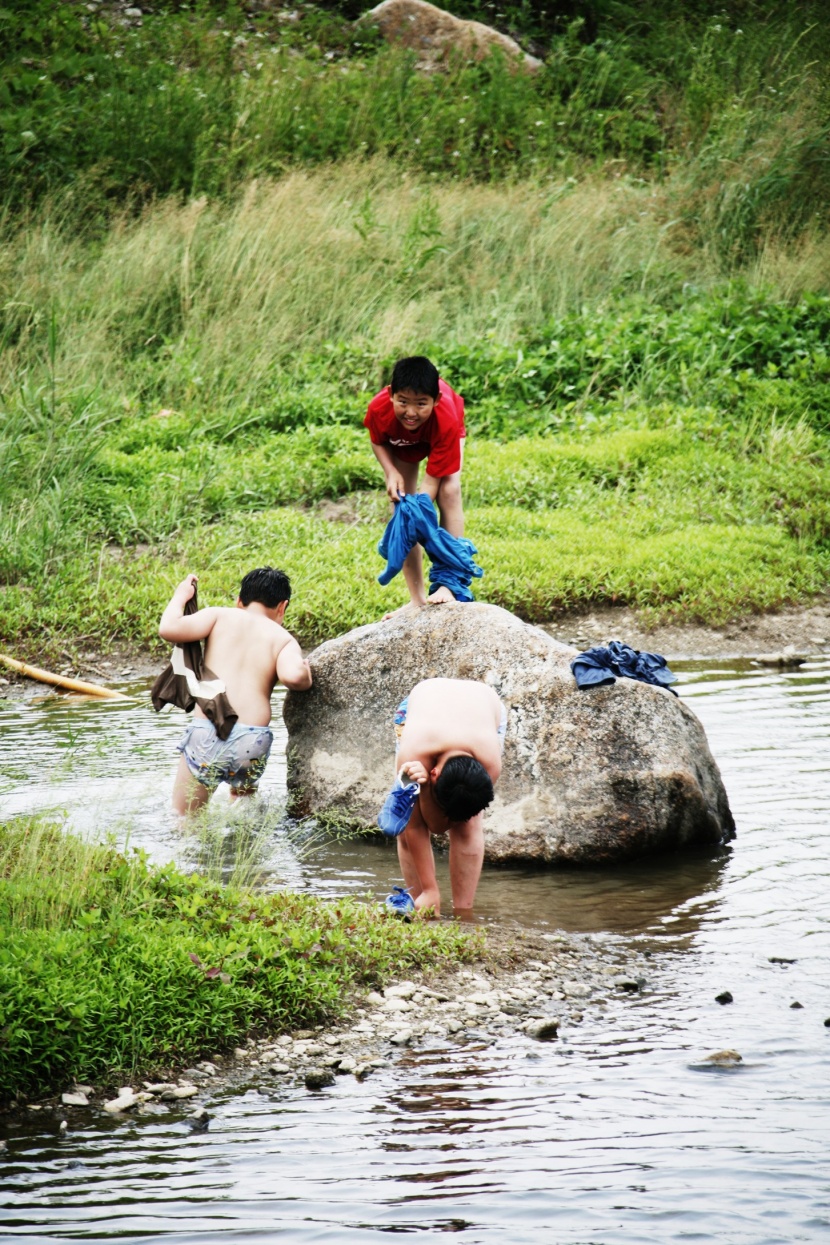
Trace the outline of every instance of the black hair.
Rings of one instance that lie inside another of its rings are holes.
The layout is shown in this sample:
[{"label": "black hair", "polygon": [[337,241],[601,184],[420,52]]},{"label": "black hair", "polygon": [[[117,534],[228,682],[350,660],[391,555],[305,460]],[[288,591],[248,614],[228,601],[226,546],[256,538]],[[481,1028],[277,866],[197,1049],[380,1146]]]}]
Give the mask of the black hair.
[{"label": "black hair", "polygon": [[242,580],[239,595],[242,605],[246,606],[253,602],[261,603],[268,608],[274,608],[282,602],[291,600],[291,588],[289,578],[283,571],[269,567],[255,569],[247,573]]},{"label": "black hair", "polygon": [[405,389],[410,389],[416,393],[425,394],[436,400],[439,398],[439,373],[429,359],[423,356],[414,356],[401,359],[394,365],[390,387],[392,395]]},{"label": "black hair", "polygon": [[466,821],[473,817],[491,803],[494,797],[493,784],[489,775],[481,763],[472,756],[453,756],[446,762],[434,786],[434,796],[440,807],[452,821]]}]

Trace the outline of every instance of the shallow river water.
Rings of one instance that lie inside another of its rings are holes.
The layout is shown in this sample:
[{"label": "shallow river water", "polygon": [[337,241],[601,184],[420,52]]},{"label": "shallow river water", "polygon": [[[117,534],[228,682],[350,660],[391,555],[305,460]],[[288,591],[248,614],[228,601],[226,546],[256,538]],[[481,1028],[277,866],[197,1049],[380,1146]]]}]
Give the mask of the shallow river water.
[{"label": "shallow river water", "polygon": [[[753,1245],[830,1240],[830,932],[828,918],[830,775],[830,657],[816,657],[796,671],[776,672],[733,661],[674,662],[683,696],[700,716],[723,774],[739,833],[732,850],[598,872],[484,871],[477,909],[483,919],[582,933],[607,946],[649,952],[650,975],[643,993],[585,1006],[582,1023],[565,1026],[557,1043],[536,1043],[520,1035],[424,1041],[361,1084],[348,1075],[319,1095],[294,1085],[213,1095],[209,1131],[193,1135],[181,1117],[80,1121],[60,1138],[55,1119],[0,1123],[0,1239],[139,1241],[158,1234],[174,1241],[375,1242],[390,1233],[431,1241],[453,1232],[467,1245],[603,1245],[709,1241]],[[69,703],[57,697],[26,705],[0,701],[0,817],[49,806],[64,808],[76,829],[124,833],[159,859],[195,859],[166,812],[182,717],[151,714],[143,686],[131,704]],[[278,829],[285,775],[281,759],[273,755],[257,817],[274,827],[268,867],[279,884],[320,893],[382,896],[397,879],[394,851],[386,845],[297,842]],[[739,1068],[701,1071],[700,1060],[723,1047],[741,1052]],[[726,989],[735,1001],[723,1007],[714,997]]]}]

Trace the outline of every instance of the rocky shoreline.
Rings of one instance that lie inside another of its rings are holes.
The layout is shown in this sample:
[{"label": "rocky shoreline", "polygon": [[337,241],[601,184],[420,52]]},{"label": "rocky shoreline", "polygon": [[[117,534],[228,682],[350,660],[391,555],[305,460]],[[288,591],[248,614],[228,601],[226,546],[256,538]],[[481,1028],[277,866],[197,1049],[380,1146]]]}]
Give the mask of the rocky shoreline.
[{"label": "rocky shoreline", "polygon": [[231,1052],[216,1053],[183,1069],[167,1069],[123,1085],[68,1085],[54,1095],[30,1103],[19,1099],[5,1111],[19,1118],[50,1120],[59,1133],[106,1118],[166,1117],[183,1119],[199,1131],[209,1125],[211,1100],[219,1092],[244,1092],[251,1088],[286,1086],[321,1093],[341,1075],[364,1080],[379,1069],[390,1067],[405,1049],[431,1040],[491,1042],[509,1036],[532,1047],[535,1042],[556,1040],[590,1014],[601,1015],[612,994],[637,995],[647,986],[648,956],[586,936],[493,927],[487,929],[485,955],[479,963],[447,972],[416,975],[362,995],[348,1015],[338,1022],[248,1040]]}]

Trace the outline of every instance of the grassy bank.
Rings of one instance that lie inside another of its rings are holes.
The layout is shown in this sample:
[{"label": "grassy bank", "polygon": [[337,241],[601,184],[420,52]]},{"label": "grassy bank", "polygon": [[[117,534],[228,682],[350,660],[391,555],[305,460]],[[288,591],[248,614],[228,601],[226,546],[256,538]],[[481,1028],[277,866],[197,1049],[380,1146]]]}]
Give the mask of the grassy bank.
[{"label": "grassy bank", "polygon": [[248,1034],[281,1031],[338,1016],[353,1000],[355,987],[377,985],[392,975],[474,958],[482,952],[481,938],[454,925],[427,924],[403,925],[360,903],[342,899],[335,905],[296,895],[263,893],[148,864],[142,853],[121,854],[112,848],[85,843],[42,820],[22,819],[0,826],[0,1099],[58,1091],[76,1079],[116,1085],[123,1076],[175,1067],[237,1044]]},{"label": "grassy bank", "polygon": [[[599,1],[556,8],[506,4],[501,23],[534,40],[545,70],[529,79],[496,60],[425,77],[350,20],[350,4],[300,5],[294,17],[215,4],[147,13],[138,25],[111,6],[13,6],[4,13],[10,75],[3,106],[8,199],[0,234],[0,642],[29,658],[117,640],[155,645],[155,621],[173,585],[187,569],[200,572],[206,601],[231,601],[240,574],[256,561],[283,564],[294,579],[293,625],[306,644],[370,619],[404,599],[401,585],[380,591],[375,547],[385,518],[379,472],[360,426],[367,401],[400,353],[427,352],[467,401],[470,436],[464,475],[469,530],[486,571],[479,595],[535,620],[590,603],[630,603],[660,615],[712,621],[805,599],[827,585],[830,393],[830,241],[826,230],[828,96],[820,66],[826,35],[810,4],[733,6],[727,18],[707,5],[651,6],[647,18],[625,4]],[[493,17],[471,1],[459,13]]]},{"label": "grassy bank", "polygon": [[698,200],[698,213],[720,216],[728,232],[737,228],[747,242],[761,218],[774,216],[780,228],[800,230],[814,212],[826,213],[828,176],[821,152],[827,134],[826,85],[821,73],[828,49],[823,7],[817,0],[743,0],[728,7],[706,0],[683,6],[657,0],[647,8],[619,0],[574,0],[553,6],[461,0],[451,10],[510,30],[544,61],[539,74],[516,74],[502,57],[477,65],[454,59],[445,73],[422,75],[414,55],[383,44],[370,24],[352,25],[365,6],[354,0],[287,7],[208,0],[196,6],[146,4],[138,19],[121,4],[9,0],[0,17],[4,88],[0,97],[0,183],[15,206],[62,186],[95,186],[100,220],[113,201],[169,195],[225,195],[247,180],[358,156],[390,156],[400,168],[485,182],[556,169],[560,174],[611,161],[620,170],[659,175],[679,157],[700,165],[698,175],[719,165],[720,196]]},{"label": "grassy bank", "polygon": [[[739,277],[725,278],[714,250],[686,255],[665,224],[665,191],[586,180],[554,198],[536,183],[480,191],[408,181],[393,187],[389,165],[345,167],[255,187],[229,206],[161,203],[134,219],[122,216],[99,241],[83,240],[46,209],[24,231],[8,227],[0,257],[6,300],[0,499],[0,639],[31,656],[83,642],[155,644],[155,623],[171,587],[187,569],[201,573],[205,600],[231,602],[240,573],[255,561],[285,565],[295,583],[292,623],[307,644],[372,618],[403,599],[401,586],[380,590],[376,546],[386,515],[380,478],[360,419],[396,353],[424,349],[467,398],[470,433],[464,474],[469,529],[487,572],[479,595],[535,620],[591,602],[635,604],[660,614],[714,621],[803,599],[826,584],[830,487],[827,441],[830,362],[830,245],[818,235],[790,248],[773,235]],[[354,221],[368,196],[375,230],[365,239]]]}]

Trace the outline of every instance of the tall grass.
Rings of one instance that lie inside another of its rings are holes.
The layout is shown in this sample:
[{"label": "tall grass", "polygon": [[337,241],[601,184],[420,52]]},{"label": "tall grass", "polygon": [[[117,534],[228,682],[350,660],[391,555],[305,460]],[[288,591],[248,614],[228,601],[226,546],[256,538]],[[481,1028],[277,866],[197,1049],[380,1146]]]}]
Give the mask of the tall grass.
[{"label": "tall grass", "polygon": [[[660,307],[685,291],[704,290],[723,278],[715,237],[692,251],[678,244],[678,223],[669,215],[674,183],[661,190],[624,181],[564,182],[554,187],[534,182],[508,187],[435,186],[400,173],[388,162],[354,163],[317,173],[294,173],[277,183],[253,183],[233,205],[164,202],[149,208],[136,220],[125,213],[99,243],[88,243],[63,223],[58,207],[41,211],[22,228],[8,223],[0,241],[0,289],[3,392],[7,401],[15,378],[36,368],[53,314],[60,328],[55,367],[63,388],[89,386],[92,377],[107,397],[135,404],[207,409],[297,405],[294,383],[309,352],[316,354],[311,371],[321,384],[302,395],[319,420],[338,398],[323,382],[333,379],[350,398],[381,382],[383,364],[415,343],[447,341],[522,344],[552,320],[585,309],[589,320],[608,300],[635,296],[654,307],[652,325],[659,330]],[[830,287],[830,242],[816,238],[787,249],[773,230],[755,259],[740,271],[748,284],[780,272],[787,297]]]}]

